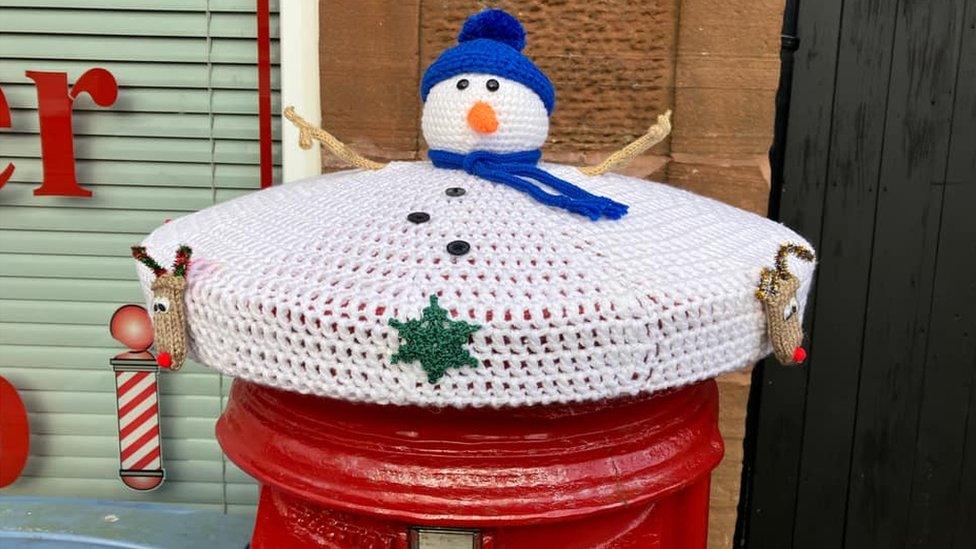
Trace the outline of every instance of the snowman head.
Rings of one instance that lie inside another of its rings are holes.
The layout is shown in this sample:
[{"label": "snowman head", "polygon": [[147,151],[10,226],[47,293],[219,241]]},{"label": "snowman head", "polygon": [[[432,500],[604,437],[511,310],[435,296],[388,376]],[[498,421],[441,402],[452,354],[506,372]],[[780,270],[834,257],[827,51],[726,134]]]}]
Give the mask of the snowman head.
[{"label": "snowman head", "polygon": [[424,101],[421,128],[430,149],[464,153],[475,151],[510,152],[540,149],[547,137],[550,116],[555,104],[555,91],[549,79],[521,52],[525,44],[525,32],[518,20],[502,10],[490,9],[470,17],[465,23],[458,37],[458,45],[443,52],[425,72],[421,84],[421,96]]}]

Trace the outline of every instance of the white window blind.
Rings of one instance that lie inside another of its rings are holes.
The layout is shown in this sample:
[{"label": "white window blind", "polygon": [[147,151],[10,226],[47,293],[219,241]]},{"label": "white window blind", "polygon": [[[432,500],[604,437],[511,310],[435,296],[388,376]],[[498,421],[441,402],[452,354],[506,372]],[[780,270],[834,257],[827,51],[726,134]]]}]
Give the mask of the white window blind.
[{"label": "white window blind", "polygon": [[[12,128],[0,128],[0,165],[16,164],[12,179],[0,192],[0,373],[19,389],[29,413],[32,450],[23,477],[0,493],[157,501],[206,506],[232,511],[253,509],[257,495],[255,483],[224,458],[214,438],[214,423],[224,405],[231,381],[191,362],[181,372],[160,374],[160,406],[166,483],[153,493],[130,492],[117,477],[119,468],[114,376],[108,360],[125,349],[109,335],[108,322],[114,310],[125,303],[142,303],[129,248],[162,222],[260,188],[256,0],[0,0],[0,84],[11,107]],[[119,85],[118,101],[109,108],[98,107],[84,94],[75,102],[74,125],[77,180],[94,195],[87,199],[32,195],[42,179],[36,89],[24,71],[67,71],[69,83],[94,66],[111,70]],[[271,1],[271,61],[274,180],[280,181],[277,2]]]}]

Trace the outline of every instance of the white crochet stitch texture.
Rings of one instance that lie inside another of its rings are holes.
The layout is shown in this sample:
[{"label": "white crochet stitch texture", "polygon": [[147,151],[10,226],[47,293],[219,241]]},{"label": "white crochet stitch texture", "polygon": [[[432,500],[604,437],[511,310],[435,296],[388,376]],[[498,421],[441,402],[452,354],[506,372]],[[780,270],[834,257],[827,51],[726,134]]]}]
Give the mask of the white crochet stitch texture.
[{"label": "white crochet stitch texture", "polygon": [[[548,137],[549,118],[542,100],[529,88],[519,83],[495,75],[472,73],[465,73],[441,82],[431,88],[422,112],[422,132],[429,148],[461,152],[480,150],[504,153],[540,149]],[[489,134],[478,134],[468,125],[467,114],[477,101],[489,104],[497,115],[500,130]],[[488,80],[495,80],[499,86],[493,91],[488,88]],[[468,83],[463,89],[458,89],[458,82],[463,80]]]},{"label": "white crochet stitch texture", "polygon": [[[569,166],[543,164],[543,168],[592,192],[630,205],[629,214],[617,221],[595,221],[538,203],[521,192],[458,171],[437,169],[425,162],[397,163],[378,171],[346,171],[259,191],[175,220],[157,229],[144,242],[153,258],[172,257],[180,243],[194,247],[186,300],[191,356],[225,374],[279,388],[354,401],[442,406],[509,406],[586,401],[677,387],[751,364],[770,352],[762,308],[755,294],[761,269],[772,265],[779,246],[786,242],[810,245],[786,227],[719,202],[665,185],[612,174],[588,178]],[[419,363],[390,363],[400,343],[388,320],[418,318],[433,293],[454,318],[481,325],[467,348],[480,365],[450,369],[436,384],[429,384]],[[813,271],[811,264],[791,260],[791,269],[803,283],[799,295],[802,309]],[[449,255],[445,246],[456,239],[470,243],[469,254]],[[152,273],[140,265],[139,274],[149,302]],[[407,221],[410,212],[427,212],[431,218],[423,224]],[[447,196],[450,186],[467,190],[462,196]]]}]

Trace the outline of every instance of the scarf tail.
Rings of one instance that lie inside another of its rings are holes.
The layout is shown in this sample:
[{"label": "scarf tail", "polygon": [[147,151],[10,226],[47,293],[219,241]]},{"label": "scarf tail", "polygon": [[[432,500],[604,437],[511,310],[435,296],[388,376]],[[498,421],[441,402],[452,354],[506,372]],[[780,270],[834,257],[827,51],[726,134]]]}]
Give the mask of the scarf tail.
[{"label": "scarf tail", "polygon": [[522,175],[536,180],[583,204],[588,208],[592,208],[598,210],[597,219],[601,215],[613,219],[618,219],[627,213],[628,207],[607,197],[595,195],[567,181],[557,177],[537,167],[533,167]]},{"label": "scarf tail", "polygon": [[[542,154],[539,150],[510,153],[493,153],[485,151],[475,151],[466,155],[440,150],[430,150],[428,156],[436,167],[461,170],[490,181],[506,185],[529,195],[537,201],[550,206],[556,207],[597,220],[601,217],[612,219],[618,219],[627,213],[627,206],[606,197],[594,195],[570,182],[553,175],[536,166]],[[560,194],[551,194],[539,187],[533,180],[551,188]]]}]

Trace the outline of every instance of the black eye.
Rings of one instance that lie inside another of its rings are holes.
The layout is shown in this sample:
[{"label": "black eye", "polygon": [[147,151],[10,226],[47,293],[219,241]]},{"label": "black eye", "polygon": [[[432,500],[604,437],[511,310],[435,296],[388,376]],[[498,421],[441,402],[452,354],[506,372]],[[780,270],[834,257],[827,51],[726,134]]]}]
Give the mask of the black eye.
[{"label": "black eye", "polygon": [[457,82],[457,89],[462,90],[466,89],[469,85],[469,81],[466,79],[462,79]]},{"label": "black eye", "polygon": [[489,91],[493,92],[499,89],[499,82],[495,79],[489,79],[486,83],[486,87]]},{"label": "black eye", "polygon": [[164,313],[168,311],[170,303],[168,298],[160,296],[155,298],[152,307],[154,312]]}]

